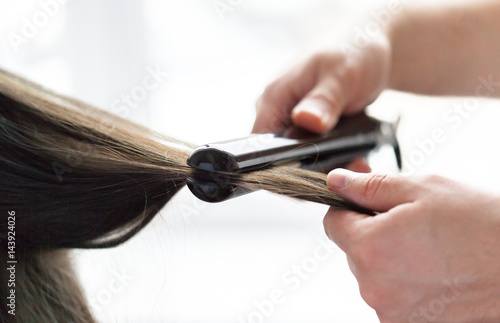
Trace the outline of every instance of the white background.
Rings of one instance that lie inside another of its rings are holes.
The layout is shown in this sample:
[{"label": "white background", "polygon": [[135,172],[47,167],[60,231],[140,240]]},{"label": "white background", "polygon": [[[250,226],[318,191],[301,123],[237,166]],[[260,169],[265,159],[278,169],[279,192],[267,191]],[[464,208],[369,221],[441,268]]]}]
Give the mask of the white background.
[{"label": "white background", "polygon": [[[104,109],[112,110],[124,95],[129,95],[141,84],[149,69],[157,68],[168,74],[129,111],[128,117],[173,137],[197,144],[243,136],[250,132],[254,116],[254,102],[267,84],[319,44],[334,43],[339,35],[351,33],[353,21],[376,5],[385,8],[389,1],[261,0],[223,1],[235,4],[221,19],[210,0],[122,1],[73,0],[63,5],[20,46],[12,46],[12,34],[22,35],[22,27],[43,9],[38,1],[17,2],[2,0],[0,4],[0,66],[61,92],[77,97]],[[377,322],[376,314],[360,298],[356,283],[347,266],[344,254],[325,238],[321,224],[326,206],[294,201],[260,192],[220,204],[205,204],[198,201],[184,188],[147,228],[124,245],[110,250],[75,252],[75,259],[81,280],[96,316],[103,322]],[[474,101],[480,108],[463,116],[449,109],[470,102],[462,98],[431,98],[386,91],[370,109],[372,114],[390,120],[402,115],[399,136],[408,171],[437,173],[497,191],[499,157],[497,139],[500,135],[498,102],[491,100]],[[390,155],[382,158],[373,158],[374,170],[392,170]],[[274,289],[282,292],[281,302],[258,312],[258,304],[267,304]],[[444,143],[428,143],[435,129],[442,129],[447,137]],[[288,271],[299,265],[307,275],[299,279]],[[322,259],[314,258],[315,252],[321,252]]]}]

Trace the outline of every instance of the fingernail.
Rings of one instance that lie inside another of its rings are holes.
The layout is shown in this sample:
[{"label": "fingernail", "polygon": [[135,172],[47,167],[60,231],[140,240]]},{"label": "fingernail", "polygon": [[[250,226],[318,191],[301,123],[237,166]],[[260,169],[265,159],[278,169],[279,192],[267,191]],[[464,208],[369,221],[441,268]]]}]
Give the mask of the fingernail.
[{"label": "fingernail", "polygon": [[330,172],[327,177],[327,186],[330,188],[336,188],[338,189],[346,187],[355,175],[355,173],[345,169],[335,169]]},{"label": "fingernail", "polygon": [[301,120],[298,122],[306,124],[306,126],[310,125],[311,128],[323,128],[331,123],[332,118],[330,109],[327,103],[321,100],[313,99],[308,99],[301,103],[294,109],[293,114],[297,116]]},{"label": "fingernail", "polygon": [[298,106],[299,110],[307,111],[307,112],[324,120],[328,119],[330,116],[330,110],[328,106],[324,101],[316,99],[308,99]]}]

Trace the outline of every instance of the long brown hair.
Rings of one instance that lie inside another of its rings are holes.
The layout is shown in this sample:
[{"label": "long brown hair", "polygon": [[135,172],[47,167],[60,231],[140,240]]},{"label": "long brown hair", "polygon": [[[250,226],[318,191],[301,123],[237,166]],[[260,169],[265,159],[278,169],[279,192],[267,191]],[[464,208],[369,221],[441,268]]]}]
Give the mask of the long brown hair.
[{"label": "long brown hair", "polygon": [[[179,189],[183,187],[192,170],[185,163],[194,146],[161,135],[139,125],[66,96],[61,95],[0,69],[0,235],[4,241],[10,231],[15,228],[16,290],[16,317],[6,313],[11,309],[6,307],[8,271],[2,270],[0,276],[2,304],[2,321],[15,320],[22,322],[89,322],[93,320],[71,268],[68,256],[68,248],[103,248],[115,246],[129,239],[148,223]],[[326,175],[314,172],[280,166],[243,174],[232,179],[237,184],[254,190],[261,189],[296,198],[343,207],[356,207],[329,191],[326,186]],[[15,212],[15,227],[8,229],[8,212]],[[2,243],[0,253],[7,260],[7,243]]]}]

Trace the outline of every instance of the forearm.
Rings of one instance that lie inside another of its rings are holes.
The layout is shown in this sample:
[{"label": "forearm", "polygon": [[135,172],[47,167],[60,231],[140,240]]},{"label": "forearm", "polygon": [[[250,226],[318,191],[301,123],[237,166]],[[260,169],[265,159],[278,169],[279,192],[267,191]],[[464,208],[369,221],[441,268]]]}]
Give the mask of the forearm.
[{"label": "forearm", "polygon": [[[500,18],[500,1],[486,1],[478,2],[472,1],[466,4],[435,8],[407,9],[394,18],[389,28],[389,34],[392,50],[392,66],[389,86],[394,89],[399,90],[432,95],[478,95],[479,78],[487,79],[491,76],[494,82],[500,81]],[[500,97],[500,91],[489,90],[490,95]],[[486,95],[484,88],[479,94]]]}]

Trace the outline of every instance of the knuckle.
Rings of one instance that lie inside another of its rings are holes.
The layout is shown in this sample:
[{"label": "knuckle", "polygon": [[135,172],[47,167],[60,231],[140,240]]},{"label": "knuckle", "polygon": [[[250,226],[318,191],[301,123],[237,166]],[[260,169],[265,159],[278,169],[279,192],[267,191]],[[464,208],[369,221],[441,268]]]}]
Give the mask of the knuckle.
[{"label": "knuckle", "polygon": [[356,278],[358,282],[360,295],[367,304],[374,309],[383,313],[394,311],[398,305],[398,294],[395,292],[397,287],[389,282],[383,280],[389,271],[387,270],[390,257],[388,256],[387,251],[381,244],[375,242],[375,236],[369,237],[367,236],[362,238],[353,245],[348,252],[348,256],[354,264]]},{"label": "knuckle", "polygon": [[376,197],[378,195],[382,185],[389,180],[389,176],[386,174],[375,174],[371,176],[370,176],[367,181],[364,185],[364,189],[362,192],[363,197],[366,199],[372,199]]},{"label": "knuckle", "polygon": [[330,240],[332,240],[331,235],[331,225],[332,217],[330,216],[330,212],[324,217],[323,222],[324,230],[327,236]]},{"label": "knuckle", "polygon": [[264,101],[273,97],[275,91],[276,85],[276,81],[274,81],[266,86],[259,100],[260,100],[260,102]]},{"label": "knuckle", "polygon": [[329,56],[327,52],[323,51],[318,51],[320,52],[315,52],[315,53],[311,55],[307,61],[307,64],[310,66],[317,66],[324,62],[328,60]]},{"label": "knuckle", "polygon": [[365,281],[358,281],[360,294],[364,301],[381,315],[386,316],[390,313],[395,314],[400,310],[401,301],[398,297],[398,288],[390,285],[377,282],[377,277],[365,277]]},{"label": "knuckle", "polygon": [[383,287],[375,285],[374,283],[359,283],[359,288],[360,294],[363,299],[368,305],[376,310],[380,310],[385,307],[388,302],[388,298],[390,298],[390,294],[385,291]]},{"label": "knuckle", "polygon": [[277,99],[283,91],[283,83],[281,79],[278,79],[270,83],[265,87],[263,92],[260,97],[260,102],[263,104]]},{"label": "knuckle", "polygon": [[261,109],[261,107],[263,103],[262,100],[263,102],[263,95],[261,95],[257,100],[255,106],[255,108],[258,114],[259,114],[259,113]]},{"label": "knuckle", "polygon": [[346,234],[345,233],[345,226],[343,223],[344,218],[342,214],[343,211],[336,209],[332,207],[327,213],[323,219],[324,230],[328,238],[337,244],[342,248],[346,244],[345,238]]}]

